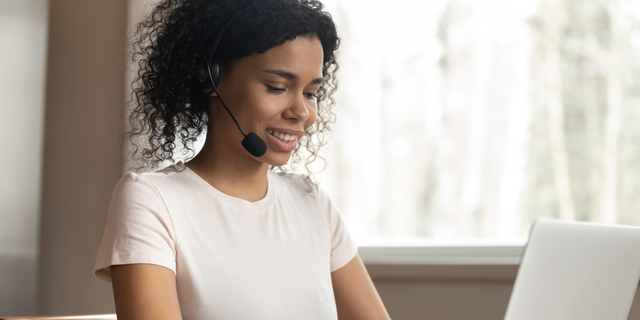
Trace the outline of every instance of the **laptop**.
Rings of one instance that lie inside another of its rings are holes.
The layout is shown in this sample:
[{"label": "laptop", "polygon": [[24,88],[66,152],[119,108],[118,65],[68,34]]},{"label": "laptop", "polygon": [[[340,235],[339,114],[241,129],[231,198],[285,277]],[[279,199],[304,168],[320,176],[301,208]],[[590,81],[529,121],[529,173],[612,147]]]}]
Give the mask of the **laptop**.
[{"label": "laptop", "polygon": [[640,228],[580,222],[570,222],[540,218],[534,225],[524,252],[504,320],[627,320],[631,306],[640,278]]}]

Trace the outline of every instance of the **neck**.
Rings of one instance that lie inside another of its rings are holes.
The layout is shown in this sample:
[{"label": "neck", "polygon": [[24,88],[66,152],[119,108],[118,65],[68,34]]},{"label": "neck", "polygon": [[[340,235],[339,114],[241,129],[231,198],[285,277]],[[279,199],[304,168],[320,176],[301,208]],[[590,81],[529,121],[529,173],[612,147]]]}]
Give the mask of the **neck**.
[{"label": "neck", "polygon": [[188,167],[197,174],[204,180],[220,191],[228,195],[246,200],[252,202],[263,199],[266,194],[268,186],[268,180],[267,176],[269,165],[261,162],[257,161],[248,155],[243,157],[233,156],[238,154],[237,150],[229,150],[229,144],[222,141],[217,144],[210,129],[207,134],[207,139],[202,151],[188,163]]}]

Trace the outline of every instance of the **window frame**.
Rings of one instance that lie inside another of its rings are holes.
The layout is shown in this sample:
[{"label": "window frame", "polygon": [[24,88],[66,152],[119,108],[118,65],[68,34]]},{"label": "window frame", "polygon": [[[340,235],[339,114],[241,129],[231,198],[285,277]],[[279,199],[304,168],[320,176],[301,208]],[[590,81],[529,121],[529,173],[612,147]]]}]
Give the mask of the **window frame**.
[{"label": "window frame", "polygon": [[515,281],[525,244],[521,241],[489,244],[485,243],[474,244],[470,241],[463,243],[446,243],[438,241],[440,243],[405,245],[363,245],[359,247],[358,252],[366,267],[373,281],[476,281],[509,282]]}]

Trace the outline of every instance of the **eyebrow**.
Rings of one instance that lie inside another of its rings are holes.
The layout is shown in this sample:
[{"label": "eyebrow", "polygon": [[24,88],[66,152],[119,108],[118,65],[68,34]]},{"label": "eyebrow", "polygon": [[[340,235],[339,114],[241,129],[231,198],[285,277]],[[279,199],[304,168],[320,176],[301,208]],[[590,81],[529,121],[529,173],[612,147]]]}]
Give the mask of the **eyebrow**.
[{"label": "eyebrow", "polygon": [[[275,74],[282,77],[287,79],[296,80],[300,78],[297,74],[285,70],[279,69],[277,70],[265,70],[264,72],[268,73]],[[315,78],[309,83],[312,84],[318,84],[322,83],[324,79],[322,78]]]}]

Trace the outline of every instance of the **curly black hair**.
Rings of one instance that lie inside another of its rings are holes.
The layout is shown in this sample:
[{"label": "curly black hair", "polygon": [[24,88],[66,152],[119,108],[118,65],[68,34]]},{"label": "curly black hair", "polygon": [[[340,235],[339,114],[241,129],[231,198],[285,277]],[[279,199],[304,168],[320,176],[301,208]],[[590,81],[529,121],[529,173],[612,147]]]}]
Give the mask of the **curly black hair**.
[{"label": "curly black hair", "polygon": [[[299,36],[309,36],[318,38],[322,45],[324,55],[323,70],[324,81],[318,92],[318,119],[305,134],[292,155],[292,163],[297,164],[302,160],[300,146],[304,146],[309,153],[306,159],[305,167],[318,158],[319,149],[325,145],[335,119],[332,109],[335,103],[332,96],[337,88],[335,73],[338,68],[335,54],[340,42],[333,19],[320,2],[315,0],[164,0],[138,25],[132,43],[132,59],[138,68],[137,75],[133,82],[132,99],[133,109],[129,118],[130,130],[126,133],[134,148],[130,154],[133,160],[140,151],[142,165],[139,169],[156,167],[163,161],[175,162],[175,151],[181,149],[188,160],[194,156],[193,144],[206,130],[209,117],[208,110],[208,96],[204,95],[195,71],[203,60],[211,44],[221,29],[233,18],[232,22],[225,32],[214,54],[227,71],[237,59],[256,53],[262,53]],[[145,137],[140,147],[135,140],[139,137]]]}]

